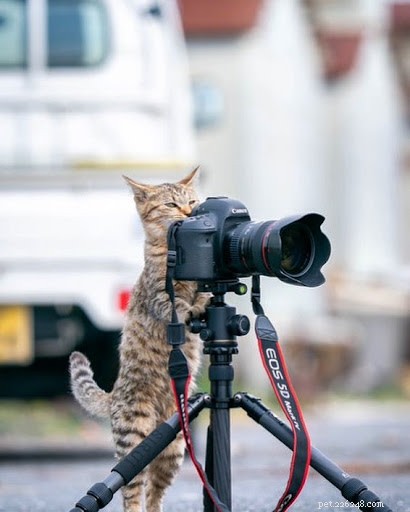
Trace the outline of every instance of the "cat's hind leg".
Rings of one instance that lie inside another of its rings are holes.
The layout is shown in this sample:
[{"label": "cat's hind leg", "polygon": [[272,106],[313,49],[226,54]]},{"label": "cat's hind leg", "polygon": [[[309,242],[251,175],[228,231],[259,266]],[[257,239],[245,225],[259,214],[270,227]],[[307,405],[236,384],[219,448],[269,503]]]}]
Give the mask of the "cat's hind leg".
[{"label": "cat's hind leg", "polygon": [[[132,411],[132,409],[124,410],[117,414],[121,420],[117,418],[112,418],[112,428],[114,440],[116,447],[117,457],[121,459],[127,455],[132,449],[143,441],[155,428],[155,423],[153,419],[154,411],[150,410],[151,407],[147,402],[146,407],[142,408],[138,411]],[[141,472],[128,484],[122,488],[124,512],[142,512],[143,510],[145,484],[146,482],[147,471],[146,469]]]},{"label": "cat's hind leg", "polygon": [[122,488],[123,502],[124,512],[143,512],[143,501],[145,481],[145,471],[143,471],[128,484]]},{"label": "cat's hind leg", "polygon": [[146,495],[146,512],[162,512],[162,505],[164,496],[167,489],[172,483],[183,461],[185,443],[180,433],[175,440],[162,452],[151,463],[148,468]]},{"label": "cat's hind leg", "polygon": [[[123,504],[124,512],[143,512],[144,493],[146,478],[146,470],[143,470],[129,483],[122,488]],[[122,444],[121,440],[117,440],[116,444],[117,448],[117,454],[118,458],[123,458],[130,450],[134,445],[125,449],[121,446]],[[135,445],[139,444],[144,439],[141,437],[134,437]]]}]

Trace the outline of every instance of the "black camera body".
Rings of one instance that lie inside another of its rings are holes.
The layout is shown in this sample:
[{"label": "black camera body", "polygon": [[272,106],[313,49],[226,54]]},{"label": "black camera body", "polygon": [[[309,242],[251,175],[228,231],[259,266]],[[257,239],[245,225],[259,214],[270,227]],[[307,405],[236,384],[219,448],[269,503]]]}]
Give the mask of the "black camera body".
[{"label": "black camera body", "polygon": [[176,253],[176,260],[174,278],[180,280],[211,282],[231,280],[256,274],[274,276],[288,283],[306,286],[318,286],[324,282],[324,278],[320,271],[321,266],[328,260],[330,253],[330,243],[320,229],[324,217],[315,213],[291,216],[277,221],[252,222],[248,210],[241,202],[225,197],[210,197],[194,209],[190,217],[171,226],[169,236],[173,236]]},{"label": "black camera body", "polygon": [[225,197],[211,197],[194,209],[190,217],[183,221],[176,231],[177,262],[175,270],[175,278],[179,280],[212,281],[231,279],[236,277],[224,263],[224,242],[225,234],[240,223],[251,221],[247,208],[241,202]]}]

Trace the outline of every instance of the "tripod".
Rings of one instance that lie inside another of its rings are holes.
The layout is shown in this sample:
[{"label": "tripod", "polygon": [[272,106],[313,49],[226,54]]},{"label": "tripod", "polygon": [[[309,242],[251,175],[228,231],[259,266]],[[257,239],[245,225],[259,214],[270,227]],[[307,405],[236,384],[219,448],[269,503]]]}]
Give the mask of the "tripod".
[{"label": "tripod", "polygon": [[[232,510],[230,434],[230,409],[240,407],[254,420],[286,446],[292,450],[294,443],[292,430],[257,398],[245,392],[233,395],[232,386],[234,375],[231,357],[239,352],[236,337],[249,333],[250,322],[246,316],[236,314],[236,309],[226,304],[224,298],[225,292],[232,291],[242,294],[241,284],[237,282],[217,283],[206,289],[214,295],[202,319],[192,322],[191,331],[199,333],[204,343],[204,353],[210,356],[209,374],[210,394],[200,393],[190,398],[188,402],[188,413],[190,421],[194,420],[204,408],[210,408],[210,420],[207,436],[205,471],[209,481],[219,497],[229,510]],[[97,512],[111,501],[115,492],[128,483],[139,473],[176,438],[181,429],[178,412],[176,413],[150,434],[113,468],[109,476],[103,481],[93,485],[70,512]],[[312,446],[310,464],[314,469],[334,486],[341,491],[342,496],[363,511],[381,510],[392,512],[362,481],[349,475],[317,449]],[[208,494],[204,492],[204,512],[214,512],[215,508]]]}]

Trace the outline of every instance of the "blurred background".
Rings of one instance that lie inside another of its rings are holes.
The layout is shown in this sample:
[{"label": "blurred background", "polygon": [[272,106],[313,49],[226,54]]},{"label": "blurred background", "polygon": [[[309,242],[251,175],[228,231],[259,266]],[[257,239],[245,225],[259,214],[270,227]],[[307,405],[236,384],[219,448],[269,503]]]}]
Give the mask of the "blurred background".
[{"label": "blurred background", "polygon": [[[98,382],[109,390],[116,373],[118,341],[131,288],[141,270],[143,235],[130,192],[120,175],[151,183],[178,180],[199,163],[201,196],[226,195],[244,202],[254,220],[277,219],[290,214],[315,211],[327,217],[323,229],[332,243],[332,255],[324,270],[327,283],[316,289],[304,289],[262,277],[262,301],[283,342],[297,390],[307,402],[331,393],[364,396],[410,397],[410,37],[410,2],[402,0],[178,0],[0,0],[0,397],[22,399],[68,397],[67,356],[77,347],[91,358]],[[253,336],[240,340],[240,353],[235,363],[239,386],[263,395],[269,391]],[[226,297],[243,313],[251,313],[248,298]],[[2,401],[3,422],[15,405]]]},{"label": "blurred background", "polygon": [[[255,219],[276,219],[295,212],[318,211],[327,217],[323,227],[332,242],[332,256],[325,268],[327,284],[317,289],[300,289],[266,277],[261,285],[265,307],[288,351],[300,389],[308,394],[331,387],[354,393],[367,393],[385,387],[396,387],[408,394],[410,285],[409,268],[409,147],[409,28],[410,2],[332,0],[328,1],[236,1],[233,17],[232,2],[181,2],[194,93],[199,161],[204,171],[203,190],[241,198]],[[256,365],[254,344],[241,341],[241,350],[246,352],[246,362],[240,370],[245,380],[263,385],[264,377]]]}]

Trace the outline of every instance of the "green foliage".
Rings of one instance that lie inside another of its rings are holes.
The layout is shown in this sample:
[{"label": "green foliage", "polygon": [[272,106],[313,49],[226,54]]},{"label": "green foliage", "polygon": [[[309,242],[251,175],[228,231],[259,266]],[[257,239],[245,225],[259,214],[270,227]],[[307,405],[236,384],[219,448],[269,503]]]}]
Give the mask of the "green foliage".
[{"label": "green foliage", "polygon": [[82,419],[76,410],[72,407],[67,407],[67,404],[61,402],[34,400],[36,401],[0,401],[0,435],[3,436],[7,435],[16,436],[22,435],[30,437],[43,437],[50,436],[69,435],[75,433],[81,429]]}]

